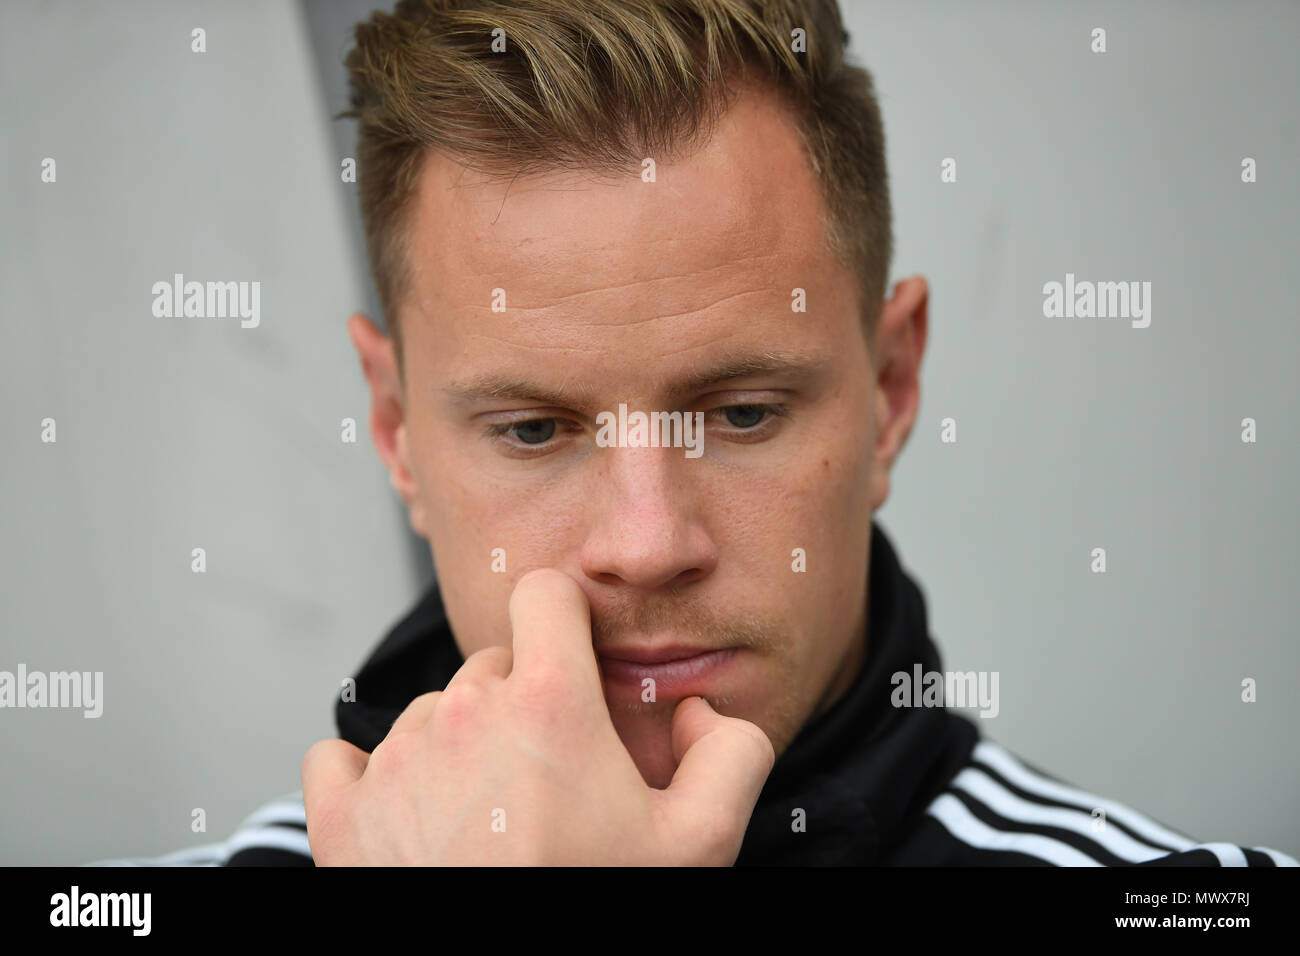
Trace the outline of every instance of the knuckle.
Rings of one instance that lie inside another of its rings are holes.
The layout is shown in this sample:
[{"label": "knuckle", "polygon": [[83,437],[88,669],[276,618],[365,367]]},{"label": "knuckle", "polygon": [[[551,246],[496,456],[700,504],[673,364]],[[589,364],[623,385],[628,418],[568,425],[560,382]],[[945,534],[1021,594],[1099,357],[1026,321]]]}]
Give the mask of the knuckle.
[{"label": "knuckle", "polygon": [[442,691],[425,692],[410,701],[390,726],[390,733],[394,730],[402,731],[417,728],[424,725],[434,711]]},{"label": "knuckle", "polygon": [[499,645],[493,645],[474,652],[466,660],[466,666],[475,661],[484,665],[488,665],[490,669],[495,670],[501,667],[509,667],[513,659],[512,649]]},{"label": "knuckle", "polygon": [[378,745],[373,749],[367,767],[367,771],[377,761],[382,762],[386,761],[391,757],[400,757],[410,752],[414,745],[416,734],[410,731],[397,728],[390,731]]},{"label": "knuckle", "polygon": [[402,775],[415,756],[420,742],[417,734],[399,731],[389,733],[373,751],[366,769],[365,777],[381,786],[391,785]]},{"label": "knuckle", "polygon": [[323,739],[310,746],[303,757],[300,767],[300,776],[305,780],[312,778],[314,767],[326,759],[332,749],[332,740]]},{"label": "knuckle", "polygon": [[444,692],[438,706],[435,722],[439,728],[449,728],[453,730],[470,726],[476,723],[484,708],[489,693],[480,683],[471,679],[450,687]]},{"label": "knuckle", "polygon": [[414,698],[405,708],[404,712],[431,707],[436,702],[443,691],[430,691],[421,694]]}]

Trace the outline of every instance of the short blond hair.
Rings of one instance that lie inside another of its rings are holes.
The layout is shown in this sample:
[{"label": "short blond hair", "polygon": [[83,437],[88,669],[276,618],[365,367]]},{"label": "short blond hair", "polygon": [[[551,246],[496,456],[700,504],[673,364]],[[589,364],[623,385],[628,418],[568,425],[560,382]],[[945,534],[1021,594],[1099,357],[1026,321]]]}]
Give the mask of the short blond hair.
[{"label": "short blond hair", "polygon": [[[410,211],[423,159],[431,148],[475,169],[507,176],[564,167],[608,171],[639,169],[643,156],[673,156],[706,141],[738,80],[756,80],[788,103],[825,204],[827,246],[859,279],[861,312],[869,334],[874,331],[892,257],[892,225],[882,123],[870,72],[845,60],[848,37],[834,0],[401,0],[392,13],[377,12],[355,27],[355,45],[346,57],[351,93],[349,116],[359,120],[357,174],[368,255],[390,335],[402,356],[396,311],[410,281],[407,242]],[[500,35],[506,51],[493,52],[493,39]]]}]

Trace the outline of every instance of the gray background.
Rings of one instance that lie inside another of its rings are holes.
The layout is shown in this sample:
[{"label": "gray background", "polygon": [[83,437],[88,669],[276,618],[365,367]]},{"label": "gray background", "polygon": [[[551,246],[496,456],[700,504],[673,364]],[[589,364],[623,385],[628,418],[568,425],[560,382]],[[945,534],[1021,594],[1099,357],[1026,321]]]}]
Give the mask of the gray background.
[{"label": "gray background", "polygon": [[[1300,10],[1285,3],[846,3],[853,52],[875,73],[885,117],[898,243],[893,278],[922,272],[933,285],[920,417],[879,518],[924,590],[946,669],[999,671],[1002,713],[978,729],[1042,769],[1139,809],[1197,838],[1300,852],[1297,564],[1295,330],[1297,95]],[[104,671],[105,711],[0,710],[0,863],[64,863],[158,854],[224,838],[258,803],[295,788],[306,747],[332,732],[335,690],[430,578],[427,548],[411,536],[368,438],[366,394],[343,324],[350,310],[373,307],[352,190],[337,174],[353,129],[329,117],[344,106],[341,60],[349,26],[375,3],[6,3],[0,11],[0,287],[0,669]],[[236,319],[155,320],[150,285],[179,271],[194,279],[262,281],[262,327],[243,330]],[[1069,272],[1081,279],[1152,281],[1152,326],[1134,330],[1125,319],[1045,320],[1041,288]],[[190,573],[190,548],[207,548],[208,574]],[[343,416],[359,420],[358,444],[338,440]],[[1090,549],[1107,548],[1109,573],[1090,573]],[[1107,28],[1109,53],[1089,52],[1092,27]],[[1240,183],[1241,157],[1258,160],[1259,182]],[[191,28],[207,29],[208,53],[189,53]],[[939,183],[939,162],[957,158],[958,183]],[[58,419],[58,444],[39,442],[44,417]],[[1258,444],[1240,442],[1240,420],[1258,420]],[[941,419],[957,419],[958,443],[939,442]],[[58,183],[39,182],[44,156],[58,160]],[[1240,702],[1241,678],[1259,681],[1258,702]],[[207,810],[207,833],[190,832],[192,808]]]}]

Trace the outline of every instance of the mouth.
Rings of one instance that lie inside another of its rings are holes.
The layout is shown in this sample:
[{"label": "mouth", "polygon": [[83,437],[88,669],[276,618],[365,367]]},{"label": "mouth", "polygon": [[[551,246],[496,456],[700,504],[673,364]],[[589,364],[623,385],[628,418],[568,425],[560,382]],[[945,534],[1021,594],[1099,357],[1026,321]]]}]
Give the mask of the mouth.
[{"label": "mouth", "polygon": [[676,647],[650,648],[614,648],[598,654],[598,658],[602,672],[607,682],[618,685],[631,685],[639,690],[644,688],[646,679],[651,680],[656,693],[687,695],[701,692],[738,654],[738,648],[709,649]]}]

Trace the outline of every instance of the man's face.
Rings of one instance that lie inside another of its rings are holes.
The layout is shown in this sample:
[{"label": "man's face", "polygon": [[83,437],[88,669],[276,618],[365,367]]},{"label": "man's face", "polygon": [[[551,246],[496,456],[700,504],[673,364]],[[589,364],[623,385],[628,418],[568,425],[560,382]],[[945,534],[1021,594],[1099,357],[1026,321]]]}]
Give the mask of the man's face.
[{"label": "man's face", "polygon": [[[855,280],[824,245],[822,201],[791,120],[760,94],[745,93],[725,117],[709,144],[685,161],[658,164],[655,181],[560,174],[489,180],[432,153],[424,168],[411,226],[412,283],[400,314],[407,386],[397,409],[393,374],[367,369],[376,392],[372,428],[418,532],[429,540],[447,614],[462,654],[512,642],[506,603],[516,581],[532,568],[555,567],[575,578],[587,595],[612,722],[648,784],[667,787],[675,767],[669,734],[674,706],[687,695],[703,694],[720,713],[749,719],[765,730],[779,757],[801,727],[843,693],[863,660],[870,519],[888,492],[887,472],[901,435],[882,453],[876,439],[893,412],[877,387],[861,323]],[[704,413],[702,453],[693,458],[684,447],[606,447],[597,442],[599,412],[618,413],[621,404],[631,411]],[[616,664],[671,646],[688,651],[727,649],[699,673],[681,665]],[[391,356],[371,341],[357,346],[374,366]],[[800,288],[807,311],[791,309]]]}]

